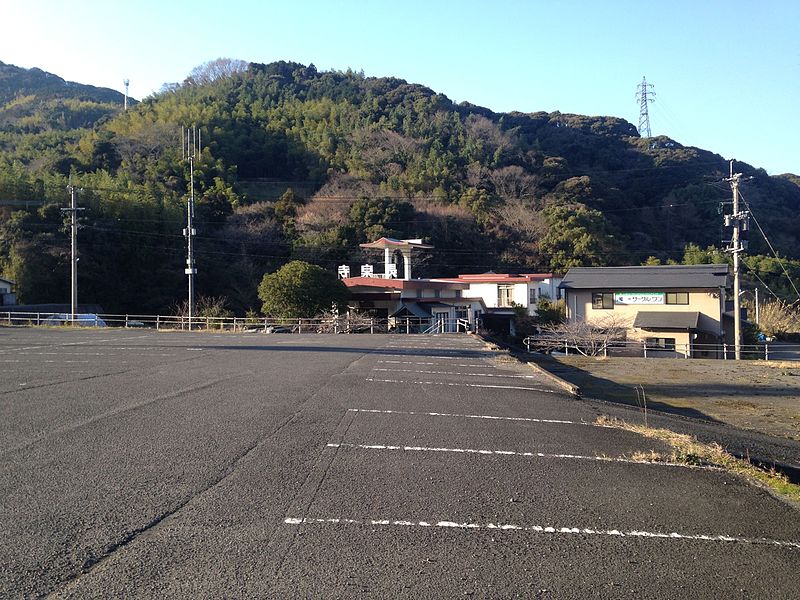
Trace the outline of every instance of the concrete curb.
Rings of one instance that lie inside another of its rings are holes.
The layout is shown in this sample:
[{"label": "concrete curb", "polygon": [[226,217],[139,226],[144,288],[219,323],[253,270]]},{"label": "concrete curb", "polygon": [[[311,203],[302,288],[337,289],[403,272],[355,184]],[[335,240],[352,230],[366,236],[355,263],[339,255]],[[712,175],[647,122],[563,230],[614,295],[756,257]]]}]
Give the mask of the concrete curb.
[{"label": "concrete curb", "polygon": [[516,358],[526,363],[529,367],[572,395],[579,398],[581,397],[580,388],[576,385],[569,382],[552,373],[545,368],[534,362],[529,361],[524,358],[520,358],[518,354],[513,348],[502,342],[495,340],[491,336],[484,334],[476,334],[477,337],[483,341],[488,347],[498,349],[505,348]]},{"label": "concrete curb", "polygon": [[581,396],[580,390],[579,386],[573,384],[565,380],[550,372],[543,367],[533,362],[527,361],[526,364],[539,374],[543,375],[557,385],[564,389],[569,393],[577,397]]}]

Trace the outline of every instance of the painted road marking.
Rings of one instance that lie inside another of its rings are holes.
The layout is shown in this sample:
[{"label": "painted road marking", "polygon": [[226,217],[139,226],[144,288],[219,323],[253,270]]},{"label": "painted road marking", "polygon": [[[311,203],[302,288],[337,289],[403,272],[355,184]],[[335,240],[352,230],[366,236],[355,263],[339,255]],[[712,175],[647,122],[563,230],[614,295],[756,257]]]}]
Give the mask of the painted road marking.
[{"label": "painted road marking", "polygon": [[[469,358],[477,358],[471,354],[465,354],[460,356],[427,356],[424,358],[434,358],[438,360],[463,360]],[[403,354],[401,353],[383,352],[379,350],[371,350],[365,354],[380,354],[384,356],[414,356],[414,352],[407,352]],[[487,354],[486,356],[482,356],[476,357],[488,360],[495,357],[491,354]]]},{"label": "painted road marking", "polygon": [[502,420],[541,423],[576,425],[590,426],[606,428],[613,428],[610,426],[596,423],[580,422],[567,420],[534,418],[484,415],[449,413],[406,411],[367,409],[352,408],[347,411],[354,412],[384,414],[412,415],[422,416],[443,417],[477,419],[494,420]]},{"label": "painted road marking", "polygon": [[384,372],[406,372],[428,374],[439,374],[459,376],[486,377],[517,378],[530,379],[534,379],[537,377],[530,375],[510,375],[500,374],[478,373],[469,373],[425,370],[405,369],[374,368],[373,371]]},{"label": "painted road marking", "polygon": [[283,522],[289,525],[311,525],[315,524],[358,525],[396,527],[429,527],[485,531],[517,531],[541,534],[564,535],[592,535],[622,538],[642,538],[715,542],[724,542],[754,545],[764,545],[800,549],[800,541],[777,540],[766,538],[751,538],[723,535],[695,534],[656,532],[636,530],[600,529],[573,527],[561,527],[534,525],[520,525],[496,523],[476,523],[449,521],[378,520],[335,518],[297,518],[287,517]]},{"label": "painted road marking", "polygon": [[373,450],[380,450],[418,452],[470,454],[535,458],[562,459],[635,464],[642,464],[673,467],[692,468],[703,470],[720,470],[716,467],[704,466],[697,466],[680,463],[639,460],[621,457],[615,457],[584,455],[532,452],[523,452],[503,450],[491,450],[481,449],[408,446],[368,444],[330,443],[326,447],[333,448],[347,448]]},{"label": "painted road marking", "polygon": [[407,381],[387,379],[366,378],[365,381],[371,382],[382,383],[408,384],[427,385],[441,385],[463,387],[488,388],[491,389],[507,389],[516,390],[535,391],[549,393],[562,393],[561,391],[531,387],[509,386],[504,385],[482,384],[461,383],[426,381]]},{"label": "painted road marking", "polygon": [[[418,365],[421,366],[435,366],[441,364],[434,362],[421,362],[411,361],[389,360],[378,360],[377,363],[390,364]],[[499,369],[499,367],[483,363],[465,363],[463,364],[451,364],[449,366],[493,369]]]}]

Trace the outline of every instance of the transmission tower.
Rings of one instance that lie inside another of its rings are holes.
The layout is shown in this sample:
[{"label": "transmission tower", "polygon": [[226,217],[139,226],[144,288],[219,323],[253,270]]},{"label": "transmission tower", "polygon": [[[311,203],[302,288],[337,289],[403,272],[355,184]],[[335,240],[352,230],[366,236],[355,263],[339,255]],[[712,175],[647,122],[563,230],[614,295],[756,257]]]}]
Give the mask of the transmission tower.
[{"label": "transmission tower", "polygon": [[655,92],[652,89],[654,84],[648,84],[644,75],[642,81],[637,87],[636,98],[640,105],[639,127],[638,128],[640,136],[648,138],[652,137],[648,109],[648,104],[654,101]]}]

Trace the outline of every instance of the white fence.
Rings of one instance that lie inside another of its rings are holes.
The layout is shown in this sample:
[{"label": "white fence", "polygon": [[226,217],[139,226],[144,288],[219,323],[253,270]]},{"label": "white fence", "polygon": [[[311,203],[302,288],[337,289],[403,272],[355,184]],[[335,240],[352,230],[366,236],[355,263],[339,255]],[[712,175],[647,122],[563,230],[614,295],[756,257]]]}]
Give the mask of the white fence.
[{"label": "white fence", "polygon": [[[649,344],[645,341],[627,341],[575,340],[557,339],[532,336],[524,339],[524,343],[528,352],[536,351],[549,353],[556,352],[567,355],[616,356],[655,358],[714,358],[728,360],[735,359],[735,347],[731,344],[677,344],[666,346]],[[772,343],[766,342],[739,346],[741,357],[745,359],[784,360],[800,360],[800,344]]]},{"label": "white fence", "polygon": [[81,326],[135,328],[149,328],[158,330],[259,332],[266,333],[331,333],[393,333],[416,334],[454,333],[470,331],[471,327],[468,321],[461,319],[454,320],[437,318],[402,317],[385,319],[370,318],[356,315],[343,315],[338,317],[315,319],[306,318],[286,319],[239,317],[191,317],[178,315],[96,314],[81,314],[73,316],[67,313],[43,313],[6,311],[0,313],[0,325],[13,326]]}]

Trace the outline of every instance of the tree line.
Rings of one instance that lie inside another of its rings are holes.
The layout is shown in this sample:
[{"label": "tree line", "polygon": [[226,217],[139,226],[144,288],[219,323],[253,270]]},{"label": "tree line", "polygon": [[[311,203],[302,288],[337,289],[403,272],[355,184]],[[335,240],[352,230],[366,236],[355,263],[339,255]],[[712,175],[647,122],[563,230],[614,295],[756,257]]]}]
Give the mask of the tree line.
[{"label": "tree line", "polygon": [[[198,294],[226,300],[227,308],[238,314],[261,308],[257,289],[264,275],[295,259],[328,268],[371,260],[357,246],[378,236],[421,237],[437,247],[421,261],[416,276],[450,276],[461,272],[504,271],[558,271],[574,266],[638,264],[648,260],[683,261],[686,246],[721,248],[725,237],[720,212],[730,195],[722,180],[729,166],[720,156],[664,138],[641,139],[632,125],[621,119],[552,113],[498,113],[466,103],[457,104],[430,89],[394,78],[370,78],[353,71],[318,71],[314,66],[282,61],[266,65],[221,59],[197,67],[182,83],[170,84],[125,112],[107,98],[60,98],[49,92],[39,100],[29,84],[24,98],[5,99],[0,109],[0,200],[15,200],[14,205],[0,205],[0,270],[17,283],[20,302],[51,302],[68,298],[69,243],[62,213],[68,180],[82,189],[79,286],[84,298],[114,312],[159,312],[170,309],[185,295],[183,226],[189,169],[181,154],[180,130],[189,124],[200,127],[204,146],[195,164]],[[800,186],[791,176],[770,177],[763,171],[741,163],[738,168],[753,179],[743,193],[776,245],[791,258],[800,236],[800,225],[790,216],[800,208]],[[787,293],[762,242],[754,238],[752,268],[781,294]]]}]

